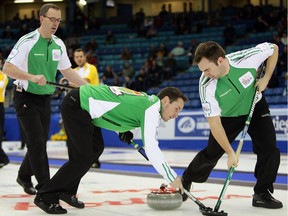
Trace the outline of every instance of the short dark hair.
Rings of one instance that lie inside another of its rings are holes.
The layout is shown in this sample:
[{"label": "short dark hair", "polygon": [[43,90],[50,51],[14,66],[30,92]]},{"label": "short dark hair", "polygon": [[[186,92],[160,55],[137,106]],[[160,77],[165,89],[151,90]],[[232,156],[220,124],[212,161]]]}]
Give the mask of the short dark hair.
[{"label": "short dark hair", "polygon": [[85,52],[82,48],[78,48],[74,50],[74,54],[76,52],[83,52],[85,56]]},{"label": "short dark hair", "polygon": [[166,96],[168,96],[170,100],[171,103],[179,99],[179,98],[183,99],[183,100],[185,104],[188,100],[188,98],[184,95],[182,91],[175,87],[166,87],[161,90],[160,91],[157,95],[160,99],[161,100]]},{"label": "short dark hair", "polygon": [[44,4],[40,9],[39,16],[43,16],[46,15],[46,14],[50,8],[57,10],[61,10],[60,9],[57,5],[50,3],[46,3],[48,4]]},{"label": "short dark hair", "polygon": [[225,58],[226,53],[224,49],[216,42],[212,41],[208,41],[206,42],[200,43],[197,47],[194,54],[193,64],[196,65],[198,65],[202,58],[204,57],[208,59],[209,61],[213,62],[217,65],[218,58],[221,57]]}]

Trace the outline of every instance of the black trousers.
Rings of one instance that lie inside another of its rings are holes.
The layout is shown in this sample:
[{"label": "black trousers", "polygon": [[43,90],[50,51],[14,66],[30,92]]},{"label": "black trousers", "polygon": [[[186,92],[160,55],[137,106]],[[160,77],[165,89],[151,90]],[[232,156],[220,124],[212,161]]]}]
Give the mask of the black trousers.
[{"label": "black trousers", "polygon": [[73,195],[77,194],[78,187],[81,179],[91,167],[92,164],[95,158],[102,154],[104,147],[102,136],[100,128],[96,127],[92,124],[92,120],[88,112],[81,109],[80,105],[79,90],[75,89],[70,91],[63,100],[61,107],[61,113],[63,120],[66,133],[68,138],[67,142],[69,161],[64,164],[44,187],[39,190],[38,193],[47,203],[56,203],[59,201],[58,196],[59,193],[65,193]]},{"label": "black trousers", "polygon": [[[264,97],[256,104],[252,119],[249,127],[248,132],[252,140],[253,147],[253,151],[257,156],[257,160],[254,172],[257,181],[253,191],[256,193],[266,192],[268,189],[272,194],[274,190],[273,183],[275,182],[280,162],[280,152],[276,145],[276,137],[275,130],[270,113],[269,109]],[[215,139],[211,132],[210,134],[207,147],[200,151],[191,162],[182,175],[185,182],[205,182],[208,178],[212,170],[224,153],[222,148]],[[221,117],[222,124],[231,144],[235,140],[238,134],[243,130],[247,116],[241,116],[239,117]],[[241,164],[241,154],[239,162]]]},{"label": "black trousers", "polygon": [[29,93],[24,91],[20,92],[15,91],[13,101],[19,123],[23,130],[26,140],[27,148],[27,152],[21,165],[18,174],[21,179],[25,181],[31,181],[31,176],[34,175],[38,183],[36,186],[37,190],[49,181],[50,177],[49,167],[46,146],[49,134],[50,126],[51,109],[50,102],[50,95],[37,95]]},{"label": "black trousers", "polygon": [[5,115],[4,106],[3,102],[0,102],[0,163],[2,163],[9,162],[9,158],[8,157],[2,148],[2,142],[4,135],[4,125]]}]

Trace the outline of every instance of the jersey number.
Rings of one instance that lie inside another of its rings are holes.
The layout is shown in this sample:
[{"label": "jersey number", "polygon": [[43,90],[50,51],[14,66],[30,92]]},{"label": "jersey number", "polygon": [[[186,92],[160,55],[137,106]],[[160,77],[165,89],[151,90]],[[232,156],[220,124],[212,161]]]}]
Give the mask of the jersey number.
[{"label": "jersey number", "polygon": [[125,94],[133,95],[142,96],[144,95],[140,92],[129,89],[124,87],[111,86],[109,87],[111,91],[111,92],[118,96]]}]

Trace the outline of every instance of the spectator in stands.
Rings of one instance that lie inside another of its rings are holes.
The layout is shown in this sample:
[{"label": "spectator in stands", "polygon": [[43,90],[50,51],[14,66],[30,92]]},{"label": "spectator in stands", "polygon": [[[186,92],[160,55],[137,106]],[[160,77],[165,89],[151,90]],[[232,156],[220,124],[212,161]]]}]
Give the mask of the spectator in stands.
[{"label": "spectator in stands", "polygon": [[162,70],[162,74],[164,75],[162,75],[164,80],[169,79],[174,76],[176,75],[177,62],[176,61],[172,53],[170,53],[168,57],[164,60]]},{"label": "spectator in stands", "polygon": [[255,27],[254,27],[257,33],[258,32],[264,32],[268,30],[270,28],[267,22],[264,20],[262,15],[259,15],[257,18],[255,23]]},{"label": "spectator in stands", "polygon": [[133,15],[132,17],[127,24],[127,27],[133,29],[137,29],[137,30],[141,27],[137,25],[137,20],[136,15]]},{"label": "spectator in stands", "polygon": [[26,34],[30,32],[30,30],[28,28],[27,24],[23,24],[19,30],[17,36],[17,38],[19,38]]},{"label": "spectator in stands", "polygon": [[135,72],[133,67],[127,60],[124,64],[124,65],[121,71],[122,77],[128,77],[132,78],[133,77]]},{"label": "spectator in stands", "polygon": [[170,53],[174,54],[172,55],[175,56],[182,56],[186,54],[186,49],[185,51],[184,45],[182,41],[179,41],[176,47],[173,48]]},{"label": "spectator in stands", "polygon": [[160,16],[156,16],[154,19],[154,27],[157,29],[155,30],[160,30],[164,23],[164,22]]},{"label": "spectator in stands", "polygon": [[148,27],[146,31],[146,38],[149,39],[154,37],[157,36],[157,30],[153,24],[152,26]]},{"label": "spectator in stands", "polygon": [[23,19],[21,21],[22,25],[23,24],[29,25],[27,24],[31,21],[30,20],[26,14],[24,14]]},{"label": "spectator in stands", "polygon": [[12,40],[15,39],[15,36],[13,31],[12,31],[10,26],[8,24],[5,29],[2,33],[2,38],[4,39],[8,39]]},{"label": "spectator in stands", "polygon": [[74,16],[73,20],[74,22],[74,26],[73,24],[74,29],[74,33],[79,36],[81,36],[85,29],[86,19],[85,14],[81,11],[80,7],[76,6],[78,5],[76,4]]},{"label": "spectator in stands", "polygon": [[148,60],[152,59],[156,59],[158,50],[156,46],[152,44],[149,49],[148,53],[147,54],[147,58]]},{"label": "spectator in stands", "polygon": [[228,46],[233,44],[235,41],[236,37],[236,33],[235,29],[231,24],[230,22],[225,28],[223,32],[224,40],[224,46]]},{"label": "spectator in stands", "polygon": [[73,52],[78,48],[82,46],[79,44],[79,39],[77,38],[71,38],[71,45],[70,43],[69,48],[72,48]]},{"label": "spectator in stands", "polygon": [[74,68],[78,66],[77,65],[74,60],[74,50],[72,48],[68,48],[67,52],[69,60],[70,60],[72,66],[70,67]]},{"label": "spectator in stands", "polygon": [[148,74],[145,70],[144,68],[141,68],[139,73],[135,78],[134,84],[133,87],[134,87],[133,89],[137,91],[147,91],[149,87],[147,84]]},{"label": "spectator in stands", "polygon": [[170,15],[168,11],[166,9],[166,4],[163,4],[161,8],[161,11],[159,13],[159,17],[161,17],[161,19],[165,22],[169,20],[170,19]]},{"label": "spectator in stands", "polygon": [[147,29],[151,27],[151,25],[152,27],[154,23],[153,22],[153,17],[146,17],[144,21],[144,26],[147,32]]},{"label": "spectator in stands", "polygon": [[95,53],[92,49],[88,49],[90,50],[87,50],[86,55],[86,59],[89,64],[93,64],[91,65],[97,66],[98,62],[98,57],[97,59],[96,51]]},{"label": "spectator in stands", "polygon": [[89,19],[88,20],[88,31],[90,32],[94,32],[99,30],[101,26],[101,24],[98,18],[94,17]]},{"label": "spectator in stands", "polygon": [[133,29],[139,30],[140,28],[144,26],[145,14],[143,8],[140,8],[138,12],[135,13],[130,21],[129,20],[128,27],[129,27]]},{"label": "spectator in stands", "polygon": [[106,37],[105,44],[108,45],[112,44],[116,44],[116,39],[112,31],[110,30],[109,30],[106,35]]},{"label": "spectator in stands", "polygon": [[144,64],[141,68],[148,74],[152,64],[153,59],[151,56],[149,59],[145,60]]},{"label": "spectator in stands", "polygon": [[287,32],[283,31],[281,34],[281,38],[280,39],[281,43],[285,46],[287,46],[287,38],[288,40],[287,36]]},{"label": "spectator in stands", "polygon": [[18,22],[20,23],[21,21],[20,15],[18,11],[13,18],[13,21]]},{"label": "spectator in stands", "polygon": [[281,53],[283,51],[284,47],[283,43],[281,41],[281,36],[280,38],[279,34],[275,34],[273,37],[273,41],[272,42],[276,44],[279,48],[279,52]]},{"label": "spectator in stands", "polygon": [[277,65],[277,76],[280,76],[287,71],[287,44],[284,48],[283,52],[281,53],[280,53]]},{"label": "spectator in stands", "polygon": [[124,47],[124,48],[121,53],[120,55],[120,59],[124,61],[132,59],[133,55],[129,48],[128,47]]},{"label": "spectator in stands", "polygon": [[[31,13],[31,17],[27,25],[29,29],[30,28],[37,28],[38,26],[39,20],[37,18],[34,10],[32,10]],[[24,22],[23,24],[25,24]]]},{"label": "spectator in stands", "polygon": [[140,8],[138,12],[136,12],[135,17],[135,22],[137,29],[141,29],[139,28],[144,25],[144,21],[146,16],[144,11],[143,8]]},{"label": "spectator in stands", "polygon": [[135,83],[132,78],[131,78],[127,76],[125,77],[124,78],[123,86],[130,89],[135,90],[136,90],[135,87]]},{"label": "spectator in stands", "polygon": [[148,78],[147,80],[149,87],[154,87],[158,85],[162,82],[162,76],[161,71],[162,73],[162,69],[159,65],[158,66],[156,61],[154,58],[151,63],[151,65],[148,72]]},{"label": "spectator in stands", "polygon": [[120,80],[118,76],[112,67],[113,66],[108,65],[104,71],[103,74],[102,78],[101,78],[103,83],[109,85],[120,85]]},{"label": "spectator in stands", "polygon": [[[86,52],[90,51],[92,52],[96,52],[97,48],[98,48],[98,44],[95,38],[91,38],[91,40],[87,43],[84,45],[84,51]],[[80,47],[79,45],[78,47]]]},{"label": "spectator in stands", "polygon": [[196,39],[192,39],[191,42],[190,47],[188,49],[187,54],[189,57],[189,64],[192,64],[194,56],[194,53],[198,45],[198,41]]},{"label": "spectator in stands", "polygon": [[160,58],[164,58],[168,56],[169,52],[169,51],[165,43],[164,42],[160,43],[160,44],[159,48],[156,53],[157,58],[162,57]]},{"label": "spectator in stands", "polygon": [[188,16],[185,16],[185,14],[178,14],[175,20],[175,35],[180,35],[189,33],[191,30],[190,28],[191,24],[190,20]]},{"label": "spectator in stands", "polygon": [[11,48],[10,44],[8,44],[5,46],[5,50],[3,51],[3,55],[4,59],[7,59],[8,56],[11,52]]}]

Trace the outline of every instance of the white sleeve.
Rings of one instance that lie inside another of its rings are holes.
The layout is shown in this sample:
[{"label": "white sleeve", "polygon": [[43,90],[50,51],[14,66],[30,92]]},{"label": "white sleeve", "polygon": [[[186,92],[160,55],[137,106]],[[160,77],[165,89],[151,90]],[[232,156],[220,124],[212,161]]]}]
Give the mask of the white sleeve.
[{"label": "white sleeve", "polygon": [[6,60],[6,62],[8,62],[12,64],[26,72],[27,72],[28,68],[27,69],[28,59],[28,54],[30,50],[29,48],[30,48],[32,41],[26,41],[20,46],[16,46],[17,44],[14,46]]},{"label": "white sleeve", "polygon": [[67,53],[66,47],[62,40],[58,39],[59,41],[59,45],[61,46],[62,54],[60,59],[58,65],[57,69],[59,70],[63,70],[67,69],[71,67],[71,63]]},{"label": "white sleeve", "polygon": [[160,104],[160,100],[159,102],[148,108],[145,113],[144,128],[142,128],[142,139],[145,146],[145,148],[146,154],[149,159],[150,162],[159,174],[162,175],[165,180],[169,183],[170,183],[175,180],[177,176],[176,172],[169,166],[162,153],[159,147],[159,143],[157,139],[158,133],[157,135],[158,131],[159,124],[161,120],[159,110]]},{"label": "white sleeve", "polygon": [[208,85],[204,85],[200,87],[199,92],[200,90],[200,97],[202,108],[204,112],[204,116],[207,117],[209,117],[220,116],[222,111],[217,100],[216,101],[215,95],[217,83],[218,79],[214,79],[210,81]]},{"label": "white sleeve", "polygon": [[273,44],[265,42],[265,43],[258,44],[258,45],[249,49],[243,50],[233,53],[227,55],[229,62],[232,66],[241,68],[245,68],[249,67],[250,68],[254,68],[257,70],[262,63],[270,56],[273,54],[274,50]]}]

